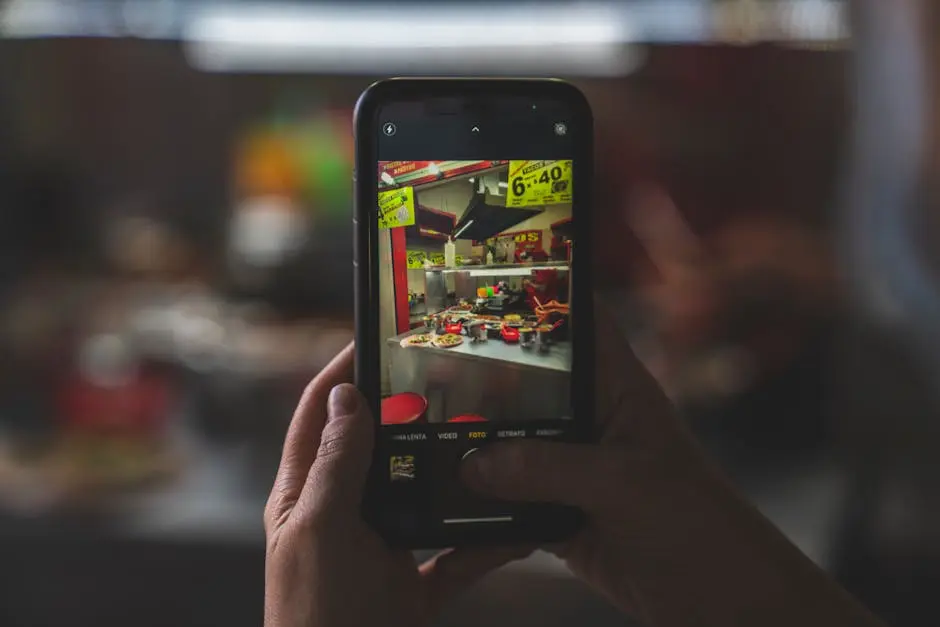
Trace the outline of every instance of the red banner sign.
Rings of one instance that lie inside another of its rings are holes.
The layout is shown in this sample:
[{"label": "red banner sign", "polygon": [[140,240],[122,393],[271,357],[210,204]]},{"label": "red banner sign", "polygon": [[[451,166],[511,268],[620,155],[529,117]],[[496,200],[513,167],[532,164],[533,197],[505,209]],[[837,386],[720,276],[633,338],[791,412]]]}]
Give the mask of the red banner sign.
[{"label": "red banner sign", "polygon": [[432,161],[390,161],[388,162],[380,163],[379,172],[380,179],[383,173],[390,175],[393,179],[417,171],[427,170]]},{"label": "red banner sign", "polygon": [[394,161],[380,162],[378,167],[379,189],[395,187],[404,185],[415,186],[468,174],[508,164],[506,160],[498,161],[488,160],[484,161]]},{"label": "red banner sign", "polygon": [[[535,229],[530,230],[501,233],[495,237],[488,239],[486,243],[491,245],[505,241],[511,241],[515,243],[515,249],[517,253],[524,251],[530,252],[543,252],[542,234],[542,230]],[[473,241],[473,245],[481,245],[482,242]]]}]

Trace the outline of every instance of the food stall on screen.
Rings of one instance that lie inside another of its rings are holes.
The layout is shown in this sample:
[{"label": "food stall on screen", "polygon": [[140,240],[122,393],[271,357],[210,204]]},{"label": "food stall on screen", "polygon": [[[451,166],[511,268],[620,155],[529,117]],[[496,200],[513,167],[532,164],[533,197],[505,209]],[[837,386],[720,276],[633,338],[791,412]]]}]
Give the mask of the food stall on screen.
[{"label": "food stall on screen", "polygon": [[570,344],[569,277],[572,246],[572,161],[442,161],[438,162],[380,162],[379,167],[379,254],[380,332],[386,340],[382,349],[383,424],[470,422],[513,422],[569,418],[571,348]]}]

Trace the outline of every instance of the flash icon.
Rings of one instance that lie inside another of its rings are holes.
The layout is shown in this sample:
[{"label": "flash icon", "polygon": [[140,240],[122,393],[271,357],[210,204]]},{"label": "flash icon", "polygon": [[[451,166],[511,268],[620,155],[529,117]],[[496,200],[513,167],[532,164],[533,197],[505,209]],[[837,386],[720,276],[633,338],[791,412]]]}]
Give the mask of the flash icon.
[{"label": "flash icon", "polygon": [[554,131],[557,136],[565,136],[567,133],[567,125],[562,122],[556,122],[554,125]]}]

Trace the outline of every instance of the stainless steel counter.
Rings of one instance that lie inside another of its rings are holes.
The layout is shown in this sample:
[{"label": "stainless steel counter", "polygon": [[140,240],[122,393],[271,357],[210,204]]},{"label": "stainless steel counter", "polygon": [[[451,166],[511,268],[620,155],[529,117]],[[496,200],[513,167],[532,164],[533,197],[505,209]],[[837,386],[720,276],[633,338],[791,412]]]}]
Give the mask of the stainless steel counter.
[{"label": "stainless steel counter", "polygon": [[427,420],[433,423],[443,422],[462,414],[479,414],[493,421],[518,422],[532,420],[564,418],[570,416],[570,344],[562,342],[553,345],[548,353],[539,353],[536,348],[526,349],[494,339],[479,343],[471,343],[467,337],[458,347],[444,349],[431,346],[402,348],[399,341],[417,332],[411,331],[387,340],[389,351],[389,377],[392,393],[416,392],[429,400]]},{"label": "stainless steel counter", "polygon": [[[519,344],[508,344],[498,339],[490,339],[484,342],[473,343],[465,336],[463,344],[452,348],[438,348],[433,346],[417,347],[408,347],[408,350],[425,350],[441,352],[468,359],[487,360],[496,360],[520,367],[549,369],[564,372],[570,372],[571,350],[569,342],[559,342],[552,345],[547,353],[540,353],[536,347],[523,349]],[[411,331],[389,339],[389,345],[399,346],[402,339],[423,331]]]}]

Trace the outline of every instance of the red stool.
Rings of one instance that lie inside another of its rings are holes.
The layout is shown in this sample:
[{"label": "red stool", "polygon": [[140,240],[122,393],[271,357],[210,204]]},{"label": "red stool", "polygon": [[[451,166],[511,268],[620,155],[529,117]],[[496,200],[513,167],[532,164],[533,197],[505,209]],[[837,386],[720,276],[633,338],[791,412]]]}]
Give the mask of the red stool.
[{"label": "red stool", "polygon": [[454,417],[448,420],[448,423],[473,423],[488,422],[488,420],[481,416],[473,414],[467,414]]},{"label": "red stool", "polygon": [[425,421],[428,402],[423,396],[410,392],[406,392],[387,397],[381,401],[381,424],[386,425],[409,424]]}]

